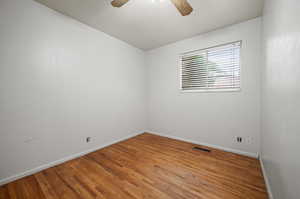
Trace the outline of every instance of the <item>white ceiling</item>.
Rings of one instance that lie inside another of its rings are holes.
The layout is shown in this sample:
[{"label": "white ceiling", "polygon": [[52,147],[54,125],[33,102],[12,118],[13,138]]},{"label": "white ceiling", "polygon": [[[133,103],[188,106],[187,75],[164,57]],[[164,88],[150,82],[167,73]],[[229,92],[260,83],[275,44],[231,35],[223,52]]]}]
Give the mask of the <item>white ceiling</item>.
[{"label": "white ceiling", "polygon": [[182,17],[170,0],[160,0],[160,3],[153,3],[152,0],[130,0],[127,4],[120,8],[113,8],[110,4],[110,0],[35,0],[51,8],[111,35],[143,50],[147,50],[159,47],[164,45],[170,43],[190,37],[219,28],[251,19],[256,17],[261,16],[263,7],[263,0],[188,0],[194,9],[191,15]]}]

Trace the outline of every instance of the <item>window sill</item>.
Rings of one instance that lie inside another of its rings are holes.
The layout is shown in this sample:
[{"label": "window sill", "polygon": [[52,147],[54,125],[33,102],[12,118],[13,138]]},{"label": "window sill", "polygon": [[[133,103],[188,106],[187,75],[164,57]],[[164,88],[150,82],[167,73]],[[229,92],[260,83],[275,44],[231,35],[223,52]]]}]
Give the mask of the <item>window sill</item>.
[{"label": "window sill", "polygon": [[180,93],[213,93],[228,92],[241,92],[241,88],[236,88],[238,89],[211,89],[195,90],[184,90],[180,89]]}]

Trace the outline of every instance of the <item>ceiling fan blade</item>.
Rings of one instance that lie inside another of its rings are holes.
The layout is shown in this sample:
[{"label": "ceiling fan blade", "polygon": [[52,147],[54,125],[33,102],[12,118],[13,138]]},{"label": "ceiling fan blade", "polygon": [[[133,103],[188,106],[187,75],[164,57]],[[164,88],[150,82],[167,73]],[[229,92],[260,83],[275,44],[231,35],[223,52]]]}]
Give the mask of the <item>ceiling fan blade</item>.
[{"label": "ceiling fan blade", "polygon": [[189,15],[193,10],[193,9],[189,3],[188,4],[187,0],[171,0],[172,2],[181,14],[183,16]]},{"label": "ceiling fan blade", "polygon": [[113,0],[111,3],[112,6],[115,7],[120,7],[127,3],[129,0]]}]

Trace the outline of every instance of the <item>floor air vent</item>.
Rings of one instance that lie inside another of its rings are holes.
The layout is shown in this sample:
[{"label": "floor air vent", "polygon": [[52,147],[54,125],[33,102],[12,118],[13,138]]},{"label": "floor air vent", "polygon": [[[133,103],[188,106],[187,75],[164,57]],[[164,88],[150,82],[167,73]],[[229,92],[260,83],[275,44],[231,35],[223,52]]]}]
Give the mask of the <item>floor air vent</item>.
[{"label": "floor air vent", "polygon": [[193,150],[195,150],[207,152],[211,152],[211,150],[205,148],[197,147],[193,147]]}]

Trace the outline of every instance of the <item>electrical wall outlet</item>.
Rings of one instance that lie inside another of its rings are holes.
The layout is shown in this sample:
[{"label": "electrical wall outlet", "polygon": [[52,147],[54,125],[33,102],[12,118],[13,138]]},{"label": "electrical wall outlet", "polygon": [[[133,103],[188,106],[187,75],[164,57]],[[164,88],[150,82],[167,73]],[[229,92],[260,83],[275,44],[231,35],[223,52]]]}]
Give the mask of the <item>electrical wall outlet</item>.
[{"label": "electrical wall outlet", "polygon": [[241,143],[245,140],[242,139],[244,138],[240,136],[236,136],[235,140],[237,143]]},{"label": "electrical wall outlet", "polygon": [[34,141],[35,139],[32,137],[27,138],[25,141],[24,139],[24,143],[30,143]]},{"label": "electrical wall outlet", "polygon": [[247,144],[253,144],[254,142],[254,141],[253,137],[248,136],[247,138],[246,136],[246,140],[245,140]]},{"label": "electrical wall outlet", "polygon": [[91,137],[87,137],[86,140],[87,144],[88,143],[91,141]]},{"label": "electrical wall outlet", "polygon": [[240,136],[235,136],[235,141],[234,139],[235,143],[241,143],[249,145],[251,145],[255,142],[254,141],[253,137],[249,136],[244,137]]}]

